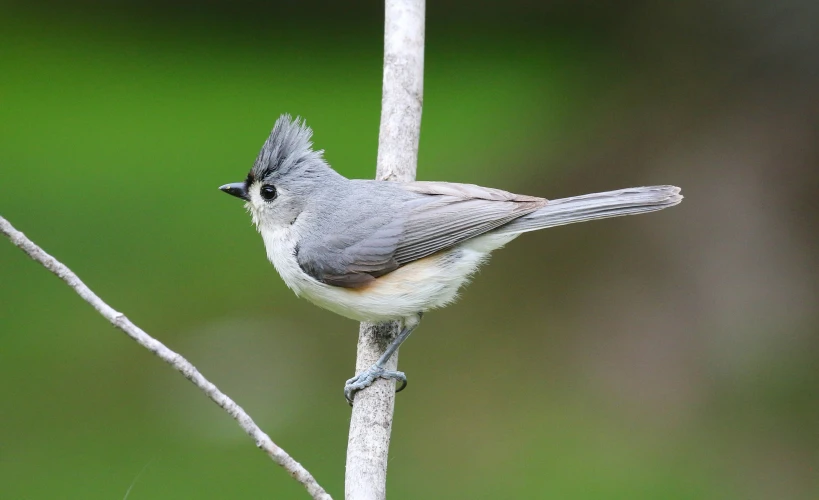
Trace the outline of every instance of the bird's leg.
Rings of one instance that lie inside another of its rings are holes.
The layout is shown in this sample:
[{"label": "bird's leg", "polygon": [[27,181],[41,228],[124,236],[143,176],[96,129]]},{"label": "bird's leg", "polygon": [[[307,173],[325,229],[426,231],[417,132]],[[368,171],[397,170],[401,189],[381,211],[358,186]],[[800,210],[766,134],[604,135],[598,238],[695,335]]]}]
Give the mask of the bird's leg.
[{"label": "bird's leg", "polygon": [[416,315],[405,319],[402,329],[386,349],[380,358],[371,366],[356,376],[346,381],[344,391],[345,397],[350,405],[352,405],[355,393],[369,386],[378,378],[393,379],[398,381],[400,385],[396,392],[399,392],[407,386],[407,378],[403,372],[383,369],[387,362],[420,323],[423,312]]}]

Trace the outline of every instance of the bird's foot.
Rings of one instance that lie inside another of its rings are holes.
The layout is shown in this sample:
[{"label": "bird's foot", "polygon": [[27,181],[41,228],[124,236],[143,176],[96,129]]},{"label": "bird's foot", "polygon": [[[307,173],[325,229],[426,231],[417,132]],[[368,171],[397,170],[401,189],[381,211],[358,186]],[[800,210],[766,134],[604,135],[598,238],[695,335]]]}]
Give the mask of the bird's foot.
[{"label": "bird's foot", "polygon": [[405,374],[400,371],[396,371],[386,370],[376,365],[374,365],[356,376],[346,381],[344,389],[344,394],[348,403],[352,406],[355,393],[368,387],[378,378],[391,379],[397,380],[400,385],[395,392],[399,392],[407,386],[407,379]]}]

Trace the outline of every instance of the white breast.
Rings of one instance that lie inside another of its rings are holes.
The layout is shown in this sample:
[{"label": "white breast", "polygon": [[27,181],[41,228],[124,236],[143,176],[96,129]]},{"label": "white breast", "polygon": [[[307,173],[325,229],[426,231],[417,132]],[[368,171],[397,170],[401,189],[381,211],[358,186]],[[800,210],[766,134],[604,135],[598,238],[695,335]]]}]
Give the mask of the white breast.
[{"label": "white breast", "polygon": [[261,230],[268,257],[284,281],[297,295],[305,298],[319,306],[346,317],[359,321],[384,321],[404,318],[427,310],[444,306],[456,299],[458,290],[487,257],[491,251],[501,246],[515,237],[486,235],[469,241],[454,248],[411,263],[375,280],[371,284],[355,289],[332,286],[317,281],[303,271],[296,260],[295,251],[298,234],[293,225],[287,227]]}]

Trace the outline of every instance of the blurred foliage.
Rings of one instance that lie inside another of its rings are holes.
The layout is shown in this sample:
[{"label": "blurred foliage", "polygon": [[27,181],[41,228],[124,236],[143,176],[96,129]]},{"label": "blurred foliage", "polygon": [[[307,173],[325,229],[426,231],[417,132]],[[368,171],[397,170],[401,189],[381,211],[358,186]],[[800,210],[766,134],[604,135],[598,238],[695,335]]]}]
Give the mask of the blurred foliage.
[{"label": "blurred foliage", "polygon": [[[238,6],[136,3],[117,11],[91,2],[76,8],[53,2],[2,7],[0,23],[0,214],[80,275],[99,295],[151,334],[182,353],[252,414],[275,441],[305,465],[336,498],[342,497],[348,411],[340,389],[353,370],[356,325],[293,297],[266,261],[260,240],[238,202],[216,191],[217,185],[242,179],[279,113],[305,116],[331,165],[349,178],[374,175],[379,115],[382,51],[380,6],[374,1],[347,11],[334,6],[316,17],[306,8],[241,1]],[[809,388],[817,384],[815,318],[789,294],[778,315],[706,300],[693,255],[718,255],[713,234],[696,234],[711,218],[689,209],[691,198],[678,209],[635,221],[610,221],[523,238],[498,254],[457,305],[430,315],[402,352],[401,364],[413,383],[397,400],[388,485],[390,498],[816,498],[816,426],[819,408]],[[669,139],[638,141],[633,137],[666,129],[675,138],[700,120],[690,109],[711,111],[737,73],[699,60],[709,39],[721,39],[718,22],[668,44],[670,64],[650,36],[634,48],[629,29],[654,31],[654,12],[611,3],[591,16],[584,6],[541,12],[530,2],[513,2],[500,15],[482,2],[484,15],[457,15],[464,6],[447,2],[430,7],[419,178],[469,182],[551,197],[636,184],[677,183],[706,200],[694,166],[658,167],[645,151],[671,152]],[[138,498],[305,498],[305,492],[256,449],[233,422],[183,379],[110,326],[60,282],[7,244],[0,244],[0,497],[9,499],[82,498]],[[725,277],[732,295],[751,271],[745,267]],[[787,244],[796,251],[815,241],[796,238]],[[683,89],[688,96],[657,104]]]}]

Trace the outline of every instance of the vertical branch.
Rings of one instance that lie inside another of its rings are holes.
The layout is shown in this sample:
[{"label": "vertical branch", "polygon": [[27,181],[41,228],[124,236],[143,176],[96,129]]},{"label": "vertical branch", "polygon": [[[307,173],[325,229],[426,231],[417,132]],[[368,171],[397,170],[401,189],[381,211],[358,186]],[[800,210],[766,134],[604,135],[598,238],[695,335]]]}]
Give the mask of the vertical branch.
[{"label": "vertical branch", "polygon": [[416,173],[422,111],[423,91],[425,0],[386,0],[385,19],[385,48],[382,105],[376,179],[381,180],[406,182],[414,180]]},{"label": "vertical branch", "polygon": [[[416,172],[422,108],[425,16],[425,0],[385,0],[385,46],[382,106],[376,179],[380,180],[406,182],[414,180]],[[378,378],[372,386],[356,394],[352,412],[348,442],[345,484],[346,500],[383,500],[386,496],[386,475],[395,397],[395,383]],[[393,323],[376,324],[361,323],[357,350],[356,373],[360,373],[375,362],[398,332],[400,325]],[[397,369],[398,356],[397,351],[385,367],[388,371]]]}]

